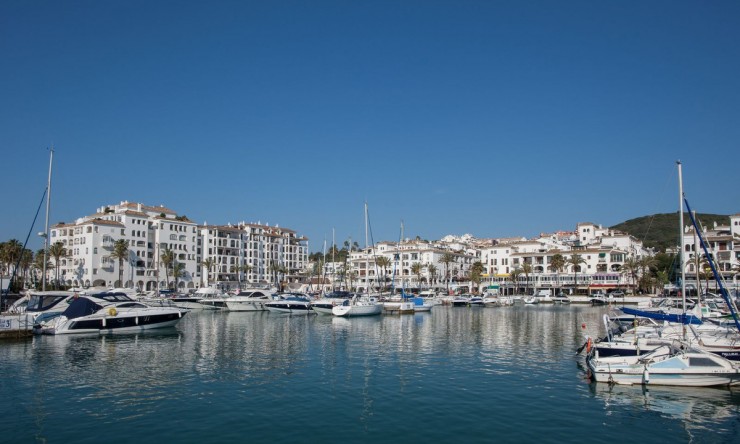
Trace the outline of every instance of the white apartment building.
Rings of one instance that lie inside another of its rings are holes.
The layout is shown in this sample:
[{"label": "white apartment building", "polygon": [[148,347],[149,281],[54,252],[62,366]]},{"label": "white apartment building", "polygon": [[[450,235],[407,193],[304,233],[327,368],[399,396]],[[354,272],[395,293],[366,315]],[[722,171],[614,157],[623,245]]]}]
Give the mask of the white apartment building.
[{"label": "white apartment building", "polygon": [[[308,239],[297,235],[296,231],[282,227],[242,222],[236,225],[201,226],[197,252],[198,263],[202,265],[203,285],[217,287],[225,291],[232,291],[256,284],[263,285],[298,284],[305,280],[305,271],[308,266]],[[210,270],[203,264],[211,264]]]},{"label": "white apartment building", "polygon": [[[408,290],[432,288],[442,290],[449,284],[453,287],[469,280],[470,270],[477,257],[475,250],[468,246],[456,244],[461,250],[452,250],[443,242],[433,242],[417,239],[408,239],[399,243],[379,242],[375,246],[350,253],[348,268],[357,277],[356,284],[358,291],[376,291],[382,287],[404,288]],[[378,266],[376,260],[380,257],[388,258],[389,266],[384,269]],[[452,261],[446,264],[442,260],[448,253]],[[415,264],[421,265],[420,274],[414,273]]]},{"label": "white apartment building", "polygon": [[[729,226],[714,224],[711,228],[705,227],[700,227],[702,236],[706,242],[709,253],[715,261],[717,271],[721,274],[728,287],[735,289],[740,288],[740,283],[737,278],[740,270],[740,214],[731,215]],[[684,270],[687,283],[696,285],[698,272],[704,266],[701,261],[705,254],[695,233],[694,228],[690,221],[685,219],[684,239],[683,252]],[[712,290],[716,287],[711,277],[709,286]]]},{"label": "white apartment building", "polygon": [[[172,250],[176,261],[182,269],[177,279],[179,289],[195,288],[197,279],[196,254],[197,235],[196,224],[163,206],[153,207],[137,203],[121,202],[120,204],[102,207],[94,214],[77,219],[74,223],[63,223],[52,226],[50,232],[50,245],[60,241],[67,251],[67,257],[61,258],[59,265],[59,280],[68,286],[79,287],[99,286],[136,288],[142,291],[174,286],[175,276],[169,276],[161,263],[161,253],[166,249]],[[115,242],[122,239],[128,244],[129,256],[121,266],[118,259],[112,257]],[[52,257],[52,268],[49,273],[51,279],[56,279],[56,266]]]},{"label": "white apartment building", "polygon": [[[542,288],[563,288],[571,292],[588,293],[598,289],[605,290],[634,286],[629,277],[622,273],[622,267],[629,256],[638,259],[646,255],[652,255],[651,251],[644,249],[642,242],[631,236],[591,223],[579,223],[575,232],[570,235],[561,232],[553,235],[542,235],[538,238],[529,240],[508,239],[491,241],[492,245],[481,249],[481,260],[485,271],[484,278],[489,288],[518,292],[528,289],[532,290]],[[584,262],[578,265],[568,264],[560,271],[552,267],[552,259],[557,253],[567,259],[576,253]],[[517,269],[520,273],[517,283],[511,282],[510,276]],[[525,268],[529,268],[529,273],[522,273]]]}]

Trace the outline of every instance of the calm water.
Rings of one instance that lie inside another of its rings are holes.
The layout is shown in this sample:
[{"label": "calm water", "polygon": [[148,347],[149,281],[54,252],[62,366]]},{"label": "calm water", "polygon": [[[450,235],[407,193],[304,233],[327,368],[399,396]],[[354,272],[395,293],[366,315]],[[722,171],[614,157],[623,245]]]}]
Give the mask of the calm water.
[{"label": "calm water", "polygon": [[598,334],[603,308],[546,306],[496,308],[437,307],[428,314],[348,319],[315,316],[291,317],[266,313],[189,313],[174,330],[126,336],[48,337],[0,343],[0,442],[134,442],[138,444],[169,442],[337,442],[346,443],[493,442],[556,443],[586,439],[590,443],[633,441],[643,443],[740,442],[740,390],[613,387],[588,383],[574,350],[581,345],[581,323],[592,334]]}]

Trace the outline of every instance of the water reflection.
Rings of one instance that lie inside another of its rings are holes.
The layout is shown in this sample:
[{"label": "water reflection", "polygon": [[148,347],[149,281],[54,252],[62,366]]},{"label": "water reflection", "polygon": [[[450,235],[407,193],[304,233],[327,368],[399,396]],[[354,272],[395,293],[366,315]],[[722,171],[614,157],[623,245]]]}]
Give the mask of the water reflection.
[{"label": "water reflection", "polygon": [[[740,403],[736,394],[724,391],[651,389],[647,394],[637,388],[587,385],[574,369],[575,349],[582,344],[582,323],[587,333],[598,337],[603,310],[589,307],[521,307],[491,308],[435,308],[432,313],[398,316],[380,316],[345,319],[326,316],[286,316],[265,312],[192,312],[174,329],[119,336],[49,336],[0,346],[0,362],[7,377],[0,389],[0,397],[19,412],[13,422],[0,416],[0,427],[12,430],[7,442],[52,438],[61,442],[79,442],[80,433],[96,433],[103,424],[109,433],[126,433],[128,429],[145,430],[148,437],[164,436],[177,441],[241,441],[246,435],[257,441],[299,442],[311,436],[313,441],[359,441],[411,441],[454,442],[464,435],[467,442],[491,442],[493,436],[505,442],[553,442],[572,440],[573,417],[584,426],[601,425],[607,417],[650,411],[676,422],[690,421],[690,431],[700,430],[715,438],[709,428],[727,430]],[[422,412],[429,428],[409,427],[409,412]],[[302,413],[291,417],[291,428],[276,428],[273,418],[285,416],[286,411]],[[316,413],[342,424],[341,431],[316,420]]]},{"label": "water reflection", "polygon": [[722,421],[736,419],[740,411],[740,392],[724,389],[680,387],[665,387],[657,386],[651,387],[614,385],[593,383],[589,386],[591,393],[598,399],[602,401],[607,412],[629,408],[636,411],[655,412],[669,418],[681,420],[685,427],[686,431],[691,433],[710,430],[715,433],[728,432],[738,425],[730,421],[729,424]]}]

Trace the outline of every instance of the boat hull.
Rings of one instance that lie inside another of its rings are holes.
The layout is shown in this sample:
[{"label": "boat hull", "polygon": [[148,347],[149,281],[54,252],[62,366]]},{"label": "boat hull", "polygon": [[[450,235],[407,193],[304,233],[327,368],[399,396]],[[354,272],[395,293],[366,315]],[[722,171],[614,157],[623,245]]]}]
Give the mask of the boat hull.
[{"label": "boat hull", "polygon": [[695,387],[726,386],[740,384],[740,369],[730,361],[707,352],[674,352],[670,355],[659,355],[661,348],[650,354],[631,357],[594,358],[588,360],[588,365],[592,378],[597,382],[603,382],[627,385],[657,385]]},{"label": "boat hull", "polygon": [[382,311],[391,314],[414,314],[414,302],[384,302],[382,306]]},{"label": "boat hull", "polygon": [[186,313],[177,311],[167,313],[112,316],[97,316],[93,315],[80,318],[71,319],[61,316],[53,321],[49,327],[35,327],[34,332],[38,334],[60,335],[65,334],[83,334],[88,333],[107,334],[130,333],[153,329],[174,327]]},{"label": "boat hull", "polygon": [[383,310],[383,305],[377,304],[372,305],[340,305],[333,307],[332,312],[333,316],[348,317],[367,316],[380,315]]},{"label": "boat hull", "polygon": [[230,300],[225,303],[226,307],[229,311],[240,312],[244,312],[265,311],[266,309],[264,305],[265,301],[264,300],[256,301],[246,301]]}]

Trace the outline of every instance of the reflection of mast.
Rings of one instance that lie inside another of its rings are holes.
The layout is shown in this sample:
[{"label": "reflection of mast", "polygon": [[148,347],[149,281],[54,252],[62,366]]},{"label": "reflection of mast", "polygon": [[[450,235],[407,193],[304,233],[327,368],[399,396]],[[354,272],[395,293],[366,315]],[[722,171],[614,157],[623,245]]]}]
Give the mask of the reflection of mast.
[{"label": "reflection of mast", "polygon": [[42,291],[46,291],[47,267],[48,258],[49,240],[49,225],[50,203],[51,188],[52,168],[53,156],[54,150],[53,145],[50,148],[50,155],[47,188],[47,196],[46,209],[44,239],[44,254],[42,287]]}]

